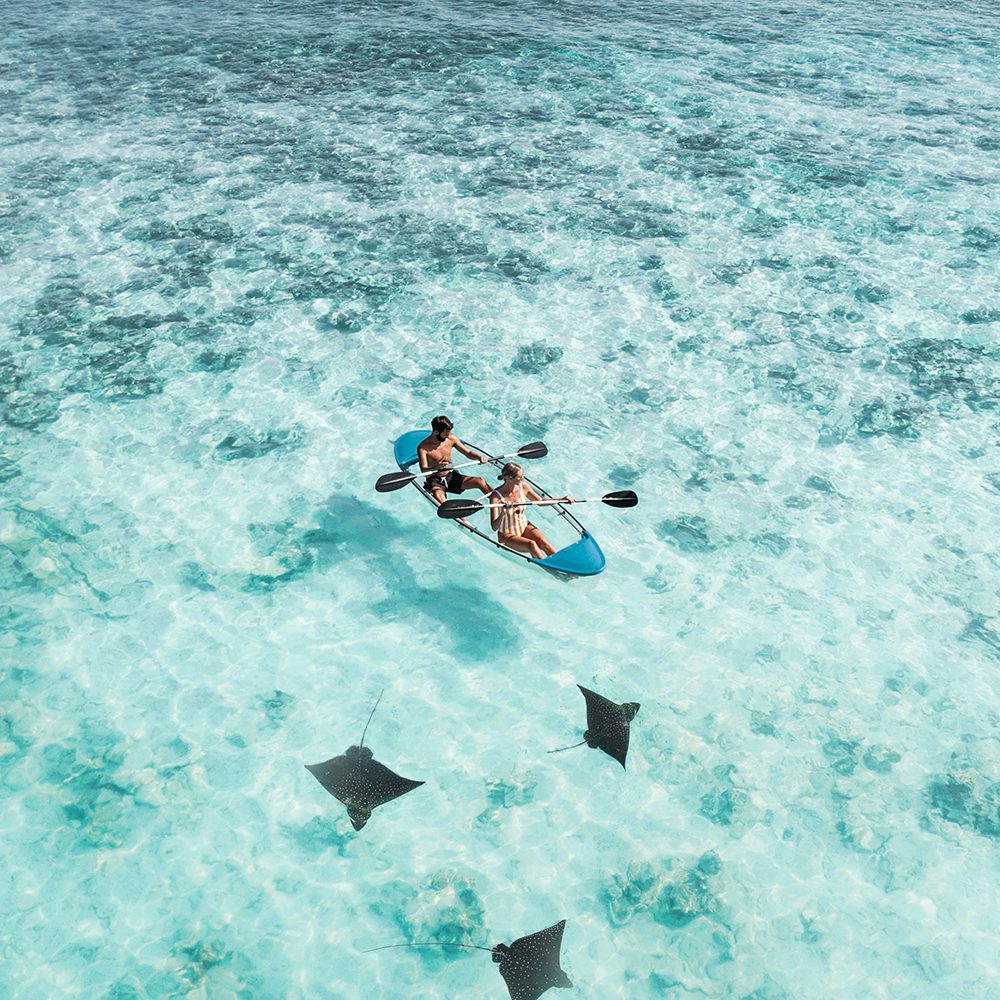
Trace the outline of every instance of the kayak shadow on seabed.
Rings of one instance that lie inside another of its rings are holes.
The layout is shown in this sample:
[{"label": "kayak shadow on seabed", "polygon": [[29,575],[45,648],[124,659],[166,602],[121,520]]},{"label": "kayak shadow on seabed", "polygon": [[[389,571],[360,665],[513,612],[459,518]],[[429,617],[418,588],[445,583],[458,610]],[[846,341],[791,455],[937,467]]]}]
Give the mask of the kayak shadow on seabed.
[{"label": "kayak shadow on seabed", "polygon": [[[317,529],[310,534],[317,554],[316,567],[321,572],[330,572],[353,558],[365,558],[368,572],[381,581],[390,596],[369,603],[369,608],[381,621],[395,621],[415,614],[444,627],[455,656],[490,659],[496,652],[496,637],[503,634],[513,650],[522,645],[522,634],[516,618],[487,592],[475,586],[453,582],[462,568],[462,556],[436,535],[437,523],[429,519],[420,527],[405,523],[373,504],[346,494],[333,494],[316,512]],[[422,585],[409,562],[422,559],[429,569],[439,565],[442,583],[430,586]]]}]

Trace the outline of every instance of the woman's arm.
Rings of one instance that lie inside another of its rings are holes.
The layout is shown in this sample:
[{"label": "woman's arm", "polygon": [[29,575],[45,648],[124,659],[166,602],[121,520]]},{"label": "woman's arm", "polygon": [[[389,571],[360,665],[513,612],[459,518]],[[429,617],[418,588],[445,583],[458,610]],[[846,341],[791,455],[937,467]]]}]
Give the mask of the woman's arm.
[{"label": "woman's arm", "polygon": [[[499,531],[502,519],[502,510],[498,507],[490,507],[489,509],[491,528],[495,531]],[[486,503],[495,504],[500,502],[499,498],[496,492],[491,492],[486,499]]]}]

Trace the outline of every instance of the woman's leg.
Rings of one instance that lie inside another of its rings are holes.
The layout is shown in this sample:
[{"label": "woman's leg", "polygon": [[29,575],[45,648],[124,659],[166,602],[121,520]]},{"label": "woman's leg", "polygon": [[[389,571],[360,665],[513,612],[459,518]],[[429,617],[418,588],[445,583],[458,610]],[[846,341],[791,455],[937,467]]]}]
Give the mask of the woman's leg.
[{"label": "woman's leg", "polygon": [[529,522],[522,537],[532,540],[547,555],[553,555],[557,551],[546,538],[537,527]]},{"label": "woman's leg", "polygon": [[499,533],[498,538],[501,544],[516,551],[529,554],[532,558],[539,559],[544,558],[545,553],[532,539],[525,537]]}]

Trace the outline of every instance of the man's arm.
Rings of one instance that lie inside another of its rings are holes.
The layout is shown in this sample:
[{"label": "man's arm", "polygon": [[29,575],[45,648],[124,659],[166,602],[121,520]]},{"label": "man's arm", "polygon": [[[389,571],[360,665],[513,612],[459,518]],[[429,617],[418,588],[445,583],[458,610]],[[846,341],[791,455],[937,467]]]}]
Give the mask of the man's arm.
[{"label": "man's arm", "polygon": [[458,450],[463,455],[473,461],[477,461],[486,462],[485,456],[478,453],[465,446],[456,436],[452,443],[454,448]]},{"label": "man's arm", "polygon": [[418,464],[423,472],[434,471],[437,467],[429,457],[427,449],[421,445],[418,448]]}]

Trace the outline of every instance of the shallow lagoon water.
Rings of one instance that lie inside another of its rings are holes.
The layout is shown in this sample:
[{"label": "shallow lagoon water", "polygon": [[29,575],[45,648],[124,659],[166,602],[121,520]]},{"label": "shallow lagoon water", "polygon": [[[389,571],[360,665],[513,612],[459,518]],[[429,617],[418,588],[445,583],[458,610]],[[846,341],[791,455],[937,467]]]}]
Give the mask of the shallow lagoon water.
[{"label": "shallow lagoon water", "polygon": [[[352,4],[11,3],[0,48],[0,411],[0,568],[4,580],[0,791],[5,939],[0,986],[5,997],[503,997],[498,972],[482,952],[359,949],[427,937],[492,946],[568,918],[562,959],[580,997],[985,997],[997,995],[998,718],[997,398],[1000,265],[1000,19],[982,4],[592,5]],[[579,509],[609,557],[603,576],[570,584],[506,563],[436,519],[414,491],[378,496],[371,484],[392,466],[390,440],[444,410],[470,439],[503,451],[542,436],[551,454],[530,470],[545,486],[583,494],[633,487],[643,499],[637,510]],[[374,813],[361,834],[304,768],[355,743],[380,690],[386,690],[366,740],[380,760],[427,785]],[[590,750],[545,754],[581,737],[584,707],[575,683],[640,704],[627,772]]]}]

